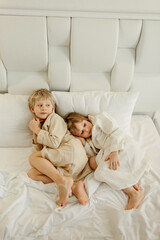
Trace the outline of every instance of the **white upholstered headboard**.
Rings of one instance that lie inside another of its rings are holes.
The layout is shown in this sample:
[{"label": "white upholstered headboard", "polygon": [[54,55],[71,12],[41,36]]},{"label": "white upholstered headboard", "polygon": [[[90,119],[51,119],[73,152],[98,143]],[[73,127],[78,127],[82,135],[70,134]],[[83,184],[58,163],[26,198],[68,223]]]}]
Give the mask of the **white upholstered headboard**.
[{"label": "white upholstered headboard", "polygon": [[111,91],[139,91],[140,95],[135,108],[135,112],[153,112],[160,108],[160,5],[159,1],[137,1],[131,4],[130,1],[101,1],[96,0],[88,1],[45,1],[21,1],[15,0],[11,3],[8,1],[0,2],[0,93],[21,94],[28,95],[34,88],[47,88],[51,90],[66,91],[102,90]]}]

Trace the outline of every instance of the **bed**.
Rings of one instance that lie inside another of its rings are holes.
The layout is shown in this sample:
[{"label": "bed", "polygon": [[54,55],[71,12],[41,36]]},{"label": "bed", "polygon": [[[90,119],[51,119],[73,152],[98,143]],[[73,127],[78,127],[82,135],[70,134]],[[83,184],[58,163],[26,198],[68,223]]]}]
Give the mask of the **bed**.
[{"label": "bed", "polygon": [[[11,3],[0,3],[0,141],[0,240],[109,240],[160,240],[160,140],[160,49],[159,45],[160,37],[160,4],[148,2],[148,9],[143,1],[133,8],[124,0],[122,4],[116,4],[115,0],[107,7],[108,1],[99,3],[95,0],[91,4],[88,0],[82,5],[70,1],[61,5],[56,1],[52,4],[46,1],[46,5],[41,1],[37,3],[21,1],[21,5],[17,0]],[[55,204],[59,194],[55,183],[45,184],[31,180],[26,173],[30,169],[28,158],[32,151],[31,145],[32,141],[32,136],[28,128],[28,122],[33,117],[28,108],[27,99],[31,91],[39,88],[46,88],[51,91],[56,101],[56,112],[63,117],[70,111],[74,111],[86,114],[106,111],[115,118],[122,129],[128,134],[137,140],[142,149],[148,153],[151,159],[150,171],[145,173],[140,181],[140,186],[146,196],[138,209],[124,210],[127,203],[127,197],[124,192],[112,190],[107,184],[101,183],[94,179],[94,173],[89,174],[84,180],[89,197],[89,203],[84,206],[80,205],[77,199],[72,195],[65,207],[59,207]]]}]

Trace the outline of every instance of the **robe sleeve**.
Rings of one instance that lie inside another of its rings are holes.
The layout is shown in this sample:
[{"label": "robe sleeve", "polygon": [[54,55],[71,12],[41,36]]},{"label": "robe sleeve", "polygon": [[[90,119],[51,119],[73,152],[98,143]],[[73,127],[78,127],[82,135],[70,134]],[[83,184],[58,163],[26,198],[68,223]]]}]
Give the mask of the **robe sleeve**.
[{"label": "robe sleeve", "polygon": [[61,143],[63,138],[65,135],[67,131],[67,126],[63,118],[56,114],[54,114],[50,119],[50,123],[48,124],[47,129],[41,129],[38,135],[37,136],[37,142],[44,145],[49,147],[52,148],[58,148]]},{"label": "robe sleeve", "polygon": [[110,152],[117,151],[122,151],[124,148],[124,138],[125,136],[123,132],[118,125],[114,119],[106,113],[104,112],[102,113],[97,115],[95,121],[94,129],[94,133],[95,137],[93,138],[92,138],[95,144],[95,146],[99,148],[100,149],[106,150]]},{"label": "robe sleeve", "polygon": [[41,144],[32,144],[32,152],[34,152],[41,151],[43,147]]}]

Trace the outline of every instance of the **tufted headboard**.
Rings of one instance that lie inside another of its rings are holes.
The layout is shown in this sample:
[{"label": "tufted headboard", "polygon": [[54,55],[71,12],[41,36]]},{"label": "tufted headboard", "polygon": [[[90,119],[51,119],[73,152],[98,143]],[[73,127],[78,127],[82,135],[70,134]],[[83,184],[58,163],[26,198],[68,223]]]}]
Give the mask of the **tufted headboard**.
[{"label": "tufted headboard", "polygon": [[[54,1],[56,7],[48,5],[48,10],[40,0],[38,8],[29,1],[27,6],[25,1],[21,1],[21,5],[15,0],[11,6],[7,0],[5,4],[0,3],[1,7],[0,14],[0,93],[8,93],[18,95],[28,95],[34,88],[46,88],[56,91],[84,91],[101,90],[117,92],[130,91],[138,91],[140,95],[135,108],[135,112],[153,112],[160,108],[160,16],[156,11],[160,10],[156,8],[156,5],[150,5],[152,13],[150,16],[143,0],[145,13],[141,14],[142,3],[138,7],[133,10],[138,12],[134,14],[126,1],[122,1],[125,3],[124,8],[128,6],[128,10],[122,9],[120,3],[117,7],[114,0],[107,11],[107,4],[103,1],[103,7],[98,7],[100,5],[95,0],[91,3],[85,3],[81,5],[76,5],[73,1],[69,1],[69,6],[71,10],[69,11],[65,2],[63,6],[58,5],[58,1]],[[95,10],[96,3],[97,5],[97,13]],[[85,7],[90,10],[85,11]]]}]

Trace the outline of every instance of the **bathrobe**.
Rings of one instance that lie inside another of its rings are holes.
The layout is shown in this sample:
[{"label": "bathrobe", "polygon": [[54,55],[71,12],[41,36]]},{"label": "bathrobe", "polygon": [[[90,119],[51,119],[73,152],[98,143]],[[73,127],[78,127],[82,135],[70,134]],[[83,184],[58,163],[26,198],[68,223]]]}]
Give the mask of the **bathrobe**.
[{"label": "bathrobe", "polygon": [[[94,176],[96,180],[107,183],[111,188],[118,190],[124,189],[138,183],[138,182],[145,172],[149,171],[151,162],[149,157],[146,152],[142,151],[137,142],[130,136],[126,134],[121,129],[116,122],[110,115],[105,112],[93,115],[88,115],[89,120],[93,123],[92,133],[92,137],[87,140],[85,148],[87,152],[88,156],[92,156],[96,155],[96,159],[97,167],[94,173]],[[109,161],[104,161],[109,154],[114,151],[120,151],[119,153],[120,165],[117,170],[109,169]]]},{"label": "bathrobe", "polygon": [[77,181],[83,178],[91,172],[91,168],[89,167],[88,160],[85,150],[80,141],[73,136],[71,134],[67,129],[67,125],[62,117],[55,113],[51,113],[48,117],[43,124],[41,130],[37,136],[37,140],[38,144],[33,144],[33,151],[41,151],[42,157],[52,162],[59,172],[66,176],[70,176],[76,181]]}]

